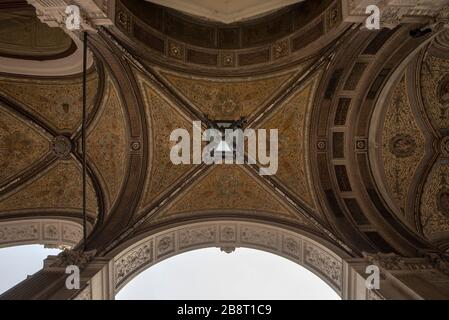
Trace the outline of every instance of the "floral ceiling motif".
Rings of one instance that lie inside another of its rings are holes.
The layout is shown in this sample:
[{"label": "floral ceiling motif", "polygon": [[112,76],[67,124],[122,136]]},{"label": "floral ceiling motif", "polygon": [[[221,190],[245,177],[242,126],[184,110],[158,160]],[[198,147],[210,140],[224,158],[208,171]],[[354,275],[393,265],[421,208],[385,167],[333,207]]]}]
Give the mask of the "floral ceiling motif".
[{"label": "floral ceiling motif", "polygon": [[382,156],[386,179],[390,190],[403,214],[405,214],[406,203],[411,184],[417,169],[425,153],[425,140],[423,135],[415,120],[407,94],[407,87],[404,75],[396,85],[391,98],[390,98],[382,130]]},{"label": "floral ceiling motif", "polygon": [[[0,199],[0,211],[31,210],[41,209],[70,210],[79,211],[82,207],[82,176],[80,167],[72,160],[67,161],[59,161],[46,172],[11,193],[6,195]],[[96,214],[98,210],[96,200],[96,195],[91,183],[89,181],[88,188],[88,204],[87,208],[90,214]]]},{"label": "floral ceiling motif", "polygon": [[[213,120],[236,120],[254,113],[262,108],[267,101],[293,76],[292,72],[267,78],[243,79],[233,80],[210,78],[196,78],[183,75],[177,75],[166,72],[160,72],[177,91],[195,106],[202,113],[206,115]],[[298,71],[302,68],[298,68]]]},{"label": "floral ceiling motif", "polygon": [[307,168],[308,150],[307,142],[308,140],[308,131],[310,113],[318,77],[316,77],[306,85],[295,92],[289,99],[276,109],[272,116],[258,126],[265,129],[279,129],[279,168],[276,175],[279,179],[308,205],[313,208],[315,206],[309,185],[310,173]]},{"label": "floral ceiling motif", "polygon": [[[81,93],[82,81],[82,77],[77,76],[63,79],[31,79],[0,77],[0,93],[9,97],[21,104],[28,111],[34,115],[43,118],[51,126],[61,132],[72,132],[80,125],[82,117],[82,97]],[[98,86],[98,76],[96,72],[91,72],[88,78],[88,107],[92,109]]]},{"label": "floral ceiling motif", "polygon": [[192,127],[192,121],[183,115],[154,89],[148,82],[141,78],[140,83],[144,98],[146,116],[151,134],[150,138],[152,142],[149,149],[151,160],[150,169],[145,186],[140,209],[148,205],[175,182],[192,169],[196,165],[174,165],[170,159],[170,150],[174,143],[170,141],[170,135],[172,131],[178,128],[184,128],[190,132]]},{"label": "floral ceiling motif", "polygon": [[445,129],[449,128],[449,60],[442,59],[429,54],[426,54],[422,64],[421,73],[421,89],[426,112],[436,129]]},{"label": "floral ceiling motif", "polygon": [[20,173],[41,160],[50,150],[50,141],[46,136],[32,125],[7,112],[0,105],[0,169],[0,187],[2,182]]},{"label": "floral ceiling motif", "polygon": [[128,148],[128,142],[125,117],[124,112],[116,85],[108,78],[106,91],[104,95],[104,100],[96,120],[91,127],[92,131],[87,138],[87,146],[88,154],[94,164],[98,169],[104,181],[104,187],[108,192],[109,206],[112,206],[119,193],[126,172]]},{"label": "floral ceiling motif", "polygon": [[217,165],[211,169],[209,173],[195,182],[193,186],[186,192],[179,197],[173,204],[165,209],[154,219],[158,220],[174,218],[178,215],[199,212],[223,211],[244,212],[252,214],[269,214],[274,215],[278,218],[291,219],[301,223],[305,225],[305,220],[286,206],[281,199],[276,196],[266,187],[262,185],[252,173],[240,166],[236,165]]},{"label": "floral ceiling motif", "polygon": [[449,166],[446,162],[445,164],[436,164],[429,175],[426,182],[421,200],[421,224],[425,235],[430,238],[436,240],[442,237],[447,237],[443,233],[449,231]]}]

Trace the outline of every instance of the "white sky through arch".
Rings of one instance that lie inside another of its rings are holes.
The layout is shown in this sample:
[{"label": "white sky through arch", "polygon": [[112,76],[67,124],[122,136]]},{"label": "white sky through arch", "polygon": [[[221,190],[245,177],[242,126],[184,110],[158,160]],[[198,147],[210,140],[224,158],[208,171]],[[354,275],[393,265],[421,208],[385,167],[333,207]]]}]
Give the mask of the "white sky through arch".
[{"label": "white sky through arch", "polygon": [[208,248],[188,252],[165,260],[149,268],[137,276],[118,293],[115,299],[257,299],[323,299],[336,300],[341,299],[336,292],[317,276],[301,266],[285,258],[269,253],[253,249],[237,248],[234,252],[227,254],[216,248]]}]

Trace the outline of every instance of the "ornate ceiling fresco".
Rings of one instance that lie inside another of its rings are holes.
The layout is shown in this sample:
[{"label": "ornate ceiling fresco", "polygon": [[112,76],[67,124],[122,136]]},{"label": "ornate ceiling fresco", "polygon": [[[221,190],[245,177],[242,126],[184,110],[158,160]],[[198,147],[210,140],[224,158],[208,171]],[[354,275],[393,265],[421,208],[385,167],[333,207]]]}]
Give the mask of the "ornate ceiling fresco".
[{"label": "ornate ceiling fresco", "polygon": [[[374,252],[390,252],[413,257],[429,252],[445,252],[449,246],[449,32],[412,37],[410,33],[417,25],[405,24],[392,29],[361,30],[357,23],[344,22],[342,1],[303,1],[253,19],[227,24],[202,19],[145,1],[117,1],[114,7],[115,25],[101,28],[88,39],[95,60],[87,76],[88,106],[87,155],[89,236],[87,247],[104,256],[146,234],[190,223],[236,219],[303,231],[355,258]],[[0,218],[13,221],[33,217],[81,221],[82,189],[81,117],[82,113],[82,74],[51,77],[0,73]],[[174,129],[183,128],[192,134],[192,121],[201,121],[204,129],[213,121],[234,121],[245,119],[242,129],[279,129],[279,168],[274,176],[259,175],[260,163],[239,165],[173,164],[170,159],[170,135]],[[19,52],[32,57],[45,41],[51,38],[45,55],[64,53],[70,45],[64,38],[26,22],[16,22],[11,32],[25,32],[37,42],[27,39]],[[0,55],[11,42],[0,31]],[[0,7],[0,25],[10,12]]]}]

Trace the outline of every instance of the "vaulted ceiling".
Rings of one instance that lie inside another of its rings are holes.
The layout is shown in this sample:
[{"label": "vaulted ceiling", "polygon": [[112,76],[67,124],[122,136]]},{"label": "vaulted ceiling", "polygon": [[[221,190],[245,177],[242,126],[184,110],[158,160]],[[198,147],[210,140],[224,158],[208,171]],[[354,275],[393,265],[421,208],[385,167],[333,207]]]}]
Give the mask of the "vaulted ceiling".
[{"label": "vaulted ceiling", "polygon": [[[122,241],[150,230],[190,221],[225,218],[252,219],[299,229],[332,242],[355,256],[364,251],[400,252],[406,254],[438,248],[445,251],[449,246],[448,180],[449,58],[447,33],[431,39],[431,35],[416,39],[409,37],[410,26],[367,32],[343,22],[339,1],[322,1],[317,6],[305,1],[264,16],[228,25],[208,21],[150,3],[133,0],[116,2],[116,25],[90,36],[90,47],[96,60],[88,75],[89,124],[87,141],[88,171],[88,204],[89,222],[93,229],[89,239],[89,247],[107,251]],[[2,219],[18,219],[33,216],[81,219],[82,178],[80,144],[81,102],[81,75],[47,77],[0,74],[0,215]],[[258,165],[174,165],[170,160],[170,133],[177,128],[192,130],[192,120],[236,120],[247,118],[246,128],[279,129],[279,169],[274,176],[259,176]],[[19,49],[25,53],[33,50]]]}]

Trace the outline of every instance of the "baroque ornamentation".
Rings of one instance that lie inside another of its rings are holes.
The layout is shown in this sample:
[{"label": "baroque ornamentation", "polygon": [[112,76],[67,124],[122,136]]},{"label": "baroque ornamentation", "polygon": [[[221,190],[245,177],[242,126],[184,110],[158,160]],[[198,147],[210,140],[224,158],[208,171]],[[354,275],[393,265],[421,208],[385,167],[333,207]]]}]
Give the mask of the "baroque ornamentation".
[{"label": "baroque ornamentation", "polygon": [[[21,189],[15,190],[15,192],[0,202],[0,210],[4,211],[26,209],[55,209],[60,208],[76,210],[80,210],[82,206],[82,176],[80,170],[71,159],[70,161],[59,162],[43,175]],[[92,214],[97,212],[97,205],[95,192],[90,181],[88,182],[87,203],[88,212]]]},{"label": "baroque ornamentation", "polygon": [[399,158],[403,158],[411,156],[416,150],[416,143],[413,137],[407,134],[397,134],[390,139],[389,148],[391,153],[395,155],[395,156]]},{"label": "baroque ornamentation", "polygon": [[60,135],[53,138],[51,145],[53,154],[57,157],[63,159],[67,159],[69,156],[71,152],[72,148],[72,144],[70,140],[70,139],[63,135]]},{"label": "baroque ornamentation", "polygon": [[394,89],[392,96],[387,109],[382,130],[382,156],[386,179],[387,183],[398,206],[404,212],[408,193],[415,173],[425,153],[424,148],[425,142],[423,134],[419,128],[412,112],[406,91],[406,81],[404,76]]},{"label": "baroque ornamentation", "polygon": [[49,142],[45,136],[32,126],[10,114],[0,107],[0,168],[0,186],[2,181],[6,180],[22,172],[40,160],[49,152],[50,146]]},{"label": "baroque ornamentation", "polygon": [[[166,219],[178,214],[204,211],[211,210],[224,210],[229,209],[247,211],[245,212],[275,213],[282,217],[298,220],[299,218],[288,210],[281,202],[262,187],[257,182],[251,175],[237,165],[218,165],[211,170],[205,177],[203,177],[190,187],[186,194],[180,196],[171,207],[169,207],[156,217],[157,220]],[[305,223],[302,218],[301,222]]]},{"label": "baroque ornamentation", "polygon": [[423,96],[423,100],[426,112],[435,127],[439,129],[444,129],[449,127],[449,60],[446,60],[432,56],[428,53],[424,58],[421,70],[421,91]]},{"label": "baroque ornamentation", "polygon": [[264,103],[292,76],[292,73],[266,78],[247,80],[225,81],[213,78],[194,78],[163,72],[162,74],[173,86],[177,90],[191,102],[202,113],[207,115],[212,120],[238,120],[253,113],[262,107]]},{"label": "baroque ornamentation", "polygon": [[216,230],[215,226],[206,226],[204,227],[199,227],[195,229],[187,230],[181,230],[178,235],[179,247],[182,248],[189,247],[194,245],[210,243],[214,242],[216,238]]},{"label": "baroque ornamentation", "polygon": [[[45,119],[54,127],[61,131],[72,133],[81,123],[82,115],[80,111],[82,107],[81,91],[82,81],[81,77],[54,80],[20,79],[0,77],[0,93],[10,97],[22,104],[30,112]],[[98,76],[96,72],[88,74],[87,90],[88,94],[88,110],[92,109],[98,86]]]},{"label": "baroque ornamentation", "polygon": [[129,275],[140,267],[145,264],[153,261],[153,243],[149,242],[139,246],[126,253],[126,254],[115,261],[115,280],[118,285]]},{"label": "baroque ornamentation", "polygon": [[195,165],[174,165],[170,159],[170,151],[175,142],[170,141],[170,135],[172,131],[178,128],[185,128],[191,132],[192,122],[181,114],[165,100],[147,83],[142,80],[141,86],[144,96],[147,120],[150,125],[153,150],[149,150],[153,159],[150,173],[146,179],[144,195],[140,204],[140,209],[149,204],[184,175],[195,167]]},{"label": "baroque ornamentation", "polygon": [[66,267],[70,265],[74,265],[82,269],[87,266],[88,263],[93,259],[96,254],[96,250],[87,251],[75,250],[68,250],[66,249],[58,255],[56,261],[48,267]]},{"label": "baroque ornamentation", "polygon": [[87,139],[87,148],[89,157],[98,169],[105,182],[104,188],[106,189],[110,200],[109,206],[112,206],[119,193],[125,175],[127,163],[128,144],[126,126],[126,122],[123,108],[116,87],[110,79],[107,83],[107,88],[102,106],[97,116],[96,122],[92,126],[93,128]]},{"label": "baroque ornamentation", "polygon": [[279,148],[278,152],[279,156],[279,166],[276,177],[305,202],[311,207],[315,207],[308,181],[307,159],[308,123],[308,111],[310,110],[313,99],[316,79],[298,91],[293,96],[279,107],[273,115],[259,125],[260,128],[269,129],[278,129],[279,141]]},{"label": "baroque ornamentation", "polygon": [[449,157],[449,136],[445,136],[441,141],[440,146],[440,150],[443,157]]},{"label": "baroque ornamentation", "polygon": [[424,234],[428,237],[432,237],[433,234],[438,234],[449,231],[448,201],[448,194],[447,175],[449,171],[449,164],[440,164],[436,163],[429,174],[423,188],[423,193],[421,198],[420,211],[420,219]]},{"label": "baroque ornamentation", "polygon": [[39,240],[39,231],[38,226],[34,223],[22,223],[20,224],[14,224],[0,225],[0,243],[4,244],[5,243],[10,243],[23,241],[30,240]]},{"label": "baroque ornamentation", "polygon": [[241,241],[245,243],[252,244],[256,244],[265,247],[274,249],[278,249],[278,234],[270,229],[257,228],[249,227],[242,227],[241,232]]},{"label": "baroque ornamentation", "polygon": [[318,249],[317,247],[313,246],[306,242],[305,247],[305,253],[304,262],[308,265],[314,269],[318,271],[328,279],[339,288],[341,288],[342,280],[342,263],[323,250]]}]

